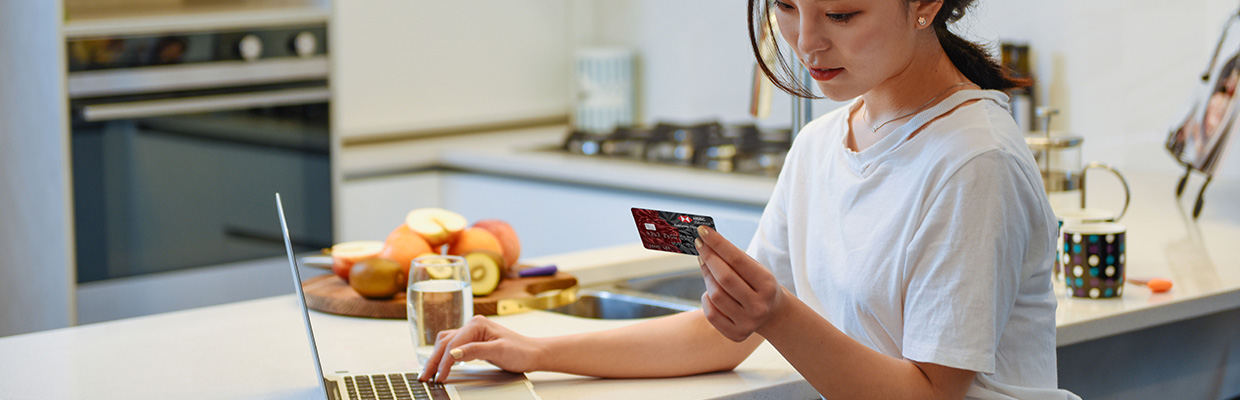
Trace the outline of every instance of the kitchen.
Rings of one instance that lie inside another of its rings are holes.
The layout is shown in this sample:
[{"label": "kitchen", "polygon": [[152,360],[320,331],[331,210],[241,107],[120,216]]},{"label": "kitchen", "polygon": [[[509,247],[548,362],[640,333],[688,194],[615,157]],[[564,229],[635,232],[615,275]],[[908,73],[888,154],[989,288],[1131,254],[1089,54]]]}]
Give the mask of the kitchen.
[{"label": "kitchen", "polygon": [[[753,64],[738,2],[725,6],[696,2],[665,4],[648,1],[509,2],[478,10],[431,2],[390,2],[368,4],[312,2],[329,26],[334,240],[382,239],[408,209],[430,206],[446,206],[473,218],[506,218],[521,231],[527,257],[568,266],[554,255],[635,244],[631,226],[622,218],[590,235],[572,234],[540,217],[556,213],[627,217],[627,208],[641,204],[714,215],[723,234],[746,243],[773,185],[773,179],[640,164],[547,152],[564,139],[573,103],[573,56],[578,48],[601,45],[633,49],[637,56],[637,116],[645,123],[719,121],[729,124],[756,122],[763,128],[787,127],[791,101],[777,92],[771,102],[771,117],[756,121],[748,115]],[[1056,1],[1032,6],[984,0],[966,21],[967,33],[983,39],[1025,41],[1035,50],[1034,68],[1043,102],[1061,110],[1051,127],[1083,135],[1082,160],[1109,162],[1126,173],[1136,193],[1129,218],[1179,218],[1172,195],[1181,170],[1162,147],[1169,127],[1180,118],[1194,79],[1208,60],[1225,16],[1234,12],[1235,3],[1216,1],[1188,4],[1170,15],[1159,5]],[[137,298],[127,305],[82,313],[96,303],[83,303],[74,270],[68,139],[70,113],[65,78],[47,71],[64,71],[64,37],[85,21],[62,18],[66,4],[6,4],[4,15],[29,15],[5,27],[4,44],[5,92],[16,86],[29,96],[3,99],[3,214],[0,247],[13,257],[0,268],[0,334],[10,335],[100,321],[88,317],[116,309],[132,316],[289,293],[282,265],[237,266],[229,271],[263,283],[238,298],[183,304]],[[1084,316],[1073,338],[1070,321],[1060,321],[1061,382],[1070,389],[1064,361],[1134,344],[1163,346],[1167,332],[1142,333],[1137,329],[1179,320],[1181,330],[1220,329],[1235,336],[1235,325],[1219,322],[1235,314],[1236,260],[1225,244],[1238,222],[1229,182],[1240,178],[1236,164],[1221,163],[1192,239],[1168,230],[1161,239],[1180,245],[1185,260],[1207,258],[1223,293],[1195,303],[1175,297],[1169,315],[1128,317],[1090,325]],[[1145,389],[1207,384],[1221,399],[1237,396],[1235,356],[1214,358],[1218,378],[1155,379],[1157,375],[1108,381]],[[205,281],[237,282],[235,278],[190,277],[186,288],[167,283],[142,286],[156,292],[189,290]],[[1105,307],[1084,301],[1061,302],[1061,310]],[[819,100],[812,109],[818,115],[840,104]],[[1116,193],[1108,180],[1099,178],[1097,193]],[[1095,343],[1114,335],[1119,342],[1101,346],[1062,346]],[[692,266],[692,259],[672,257],[661,262]],[[1192,288],[1192,277],[1177,281],[1174,291]],[[584,281],[607,281],[583,271],[577,276]],[[1119,200],[1103,196],[1090,204],[1113,204]],[[647,263],[644,276],[664,271]],[[108,292],[98,284],[85,295]],[[1140,299],[1131,289],[1124,303]],[[512,42],[497,41],[500,31]],[[52,132],[35,136],[18,132]]]}]

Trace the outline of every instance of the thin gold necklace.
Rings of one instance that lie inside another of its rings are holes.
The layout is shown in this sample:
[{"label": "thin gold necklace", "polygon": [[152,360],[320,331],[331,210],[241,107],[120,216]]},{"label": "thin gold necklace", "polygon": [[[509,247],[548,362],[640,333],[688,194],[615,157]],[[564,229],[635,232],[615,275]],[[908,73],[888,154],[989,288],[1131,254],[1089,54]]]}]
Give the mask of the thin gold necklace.
[{"label": "thin gold necklace", "polygon": [[948,87],[933,98],[932,98],[913,111],[882,123],[875,126],[868,120],[868,105],[863,111],[863,119],[866,124],[871,127],[872,131],[875,132],[887,124],[920,112],[929,106],[935,101],[952,89],[959,86],[972,84],[969,82],[959,82]]}]

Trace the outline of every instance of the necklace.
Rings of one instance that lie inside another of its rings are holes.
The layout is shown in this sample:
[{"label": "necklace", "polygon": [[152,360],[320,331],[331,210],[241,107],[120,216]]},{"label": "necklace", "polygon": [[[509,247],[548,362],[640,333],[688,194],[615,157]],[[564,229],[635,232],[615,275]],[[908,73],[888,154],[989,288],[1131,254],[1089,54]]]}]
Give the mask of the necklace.
[{"label": "necklace", "polygon": [[871,128],[873,132],[876,132],[887,124],[920,112],[937,100],[953,88],[964,85],[973,85],[969,82],[960,82],[950,86],[923,104],[913,111],[895,118],[886,121],[876,126],[868,120],[868,105],[863,111],[863,119]]}]

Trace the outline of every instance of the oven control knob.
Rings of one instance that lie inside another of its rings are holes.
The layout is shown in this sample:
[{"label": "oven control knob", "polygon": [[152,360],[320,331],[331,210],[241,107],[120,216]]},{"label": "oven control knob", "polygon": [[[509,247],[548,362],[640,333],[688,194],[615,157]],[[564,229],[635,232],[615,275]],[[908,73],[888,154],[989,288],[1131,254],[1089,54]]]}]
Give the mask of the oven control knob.
[{"label": "oven control knob", "polygon": [[302,58],[307,58],[313,56],[317,48],[317,40],[314,34],[308,31],[302,31],[293,38],[290,44],[296,55]]},{"label": "oven control knob", "polygon": [[256,61],[262,54],[263,48],[262,41],[255,35],[251,34],[243,37],[238,43],[237,48],[240,55],[245,61]]}]

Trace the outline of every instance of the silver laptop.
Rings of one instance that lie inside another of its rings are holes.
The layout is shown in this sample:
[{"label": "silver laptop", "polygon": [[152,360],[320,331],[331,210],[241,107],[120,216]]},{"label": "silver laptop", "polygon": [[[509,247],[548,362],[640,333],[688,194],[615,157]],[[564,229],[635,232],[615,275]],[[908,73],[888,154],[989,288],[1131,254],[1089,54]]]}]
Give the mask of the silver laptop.
[{"label": "silver laptop", "polygon": [[541,400],[533,391],[532,384],[521,374],[512,374],[495,370],[454,371],[453,380],[467,383],[445,385],[433,383],[424,383],[417,380],[420,372],[413,371],[354,374],[324,374],[320,361],[298,269],[292,249],[290,236],[279,193],[276,193],[277,207],[287,254],[314,362],[325,397],[331,400],[391,399],[428,400]]}]

